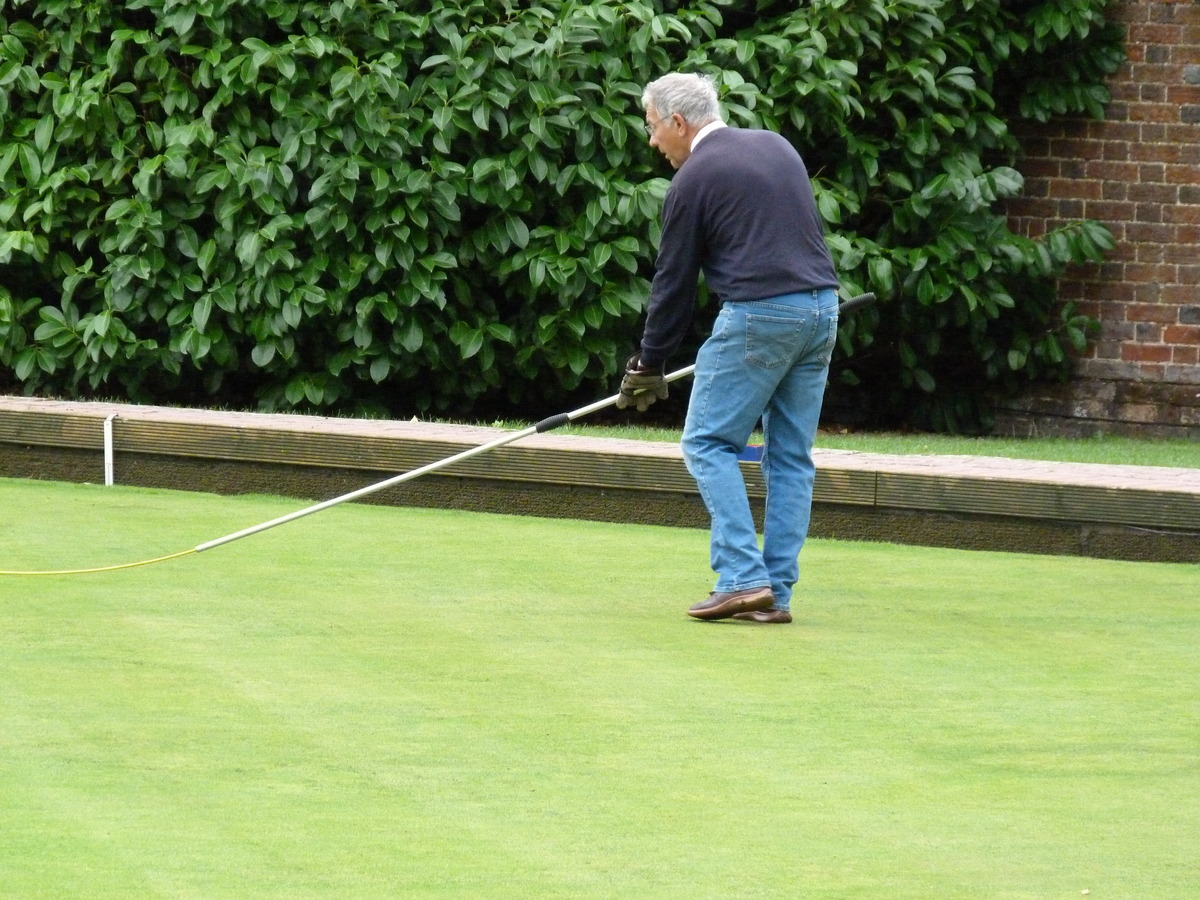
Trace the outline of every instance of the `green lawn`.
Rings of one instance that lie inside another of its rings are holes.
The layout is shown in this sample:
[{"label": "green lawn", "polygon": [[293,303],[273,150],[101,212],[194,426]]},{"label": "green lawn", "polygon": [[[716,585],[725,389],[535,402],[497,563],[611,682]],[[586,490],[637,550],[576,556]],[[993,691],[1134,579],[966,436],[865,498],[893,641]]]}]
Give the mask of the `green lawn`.
[{"label": "green lawn", "polygon": [[[922,433],[878,432],[857,432],[829,430],[818,433],[814,446],[824,450],[851,450],[860,452],[899,455],[964,455],[1079,463],[1200,468],[1200,441],[1184,439],[1149,439],[1110,435],[1076,439],[1056,437],[1022,438],[983,437]],[[678,442],[681,430],[668,428],[648,428],[633,423],[622,426],[593,426],[573,423],[557,433],[602,437]],[[517,430],[528,425],[519,423],[497,422],[496,426]],[[761,443],[761,435],[756,434],[750,442]]]},{"label": "green lawn", "polygon": [[[0,896],[19,898],[466,898],[1074,898],[1178,898],[1192,895],[1200,878],[1200,567],[814,541],[806,549],[797,624],[783,627],[691,622],[682,610],[710,589],[705,531],[346,505],[232,544],[149,567],[82,576],[0,578]],[[0,480],[0,570],[111,565],[175,552],[302,507],[301,501]]]}]

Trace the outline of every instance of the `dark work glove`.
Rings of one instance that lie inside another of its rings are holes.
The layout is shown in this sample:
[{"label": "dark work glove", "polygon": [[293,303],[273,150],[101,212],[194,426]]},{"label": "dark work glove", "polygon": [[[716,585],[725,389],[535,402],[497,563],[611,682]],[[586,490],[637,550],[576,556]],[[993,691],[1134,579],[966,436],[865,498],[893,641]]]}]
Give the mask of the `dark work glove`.
[{"label": "dark work glove", "polygon": [[668,387],[664,375],[664,369],[662,365],[655,367],[643,367],[640,361],[640,354],[635,354],[627,361],[623,378],[620,385],[620,392],[615,405],[620,410],[636,404],[638,412],[644,412],[658,399],[666,399],[668,395]]}]

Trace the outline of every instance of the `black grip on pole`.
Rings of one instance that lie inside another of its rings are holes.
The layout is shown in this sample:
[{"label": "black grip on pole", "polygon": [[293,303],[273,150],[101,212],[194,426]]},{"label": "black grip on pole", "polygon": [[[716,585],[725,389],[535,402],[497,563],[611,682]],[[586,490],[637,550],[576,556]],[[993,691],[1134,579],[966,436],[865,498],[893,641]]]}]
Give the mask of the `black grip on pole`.
[{"label": "black grip on pole", "polygon": [[877,299],[875,293],[869,292],[851,298],[840,303],[838,309],[839,315],[844,315],[866,306],[873,304]]},{"label": "black grip on pole", "polygon": [[571,421],[570,415],[566,413],[561,413],[542,420],[534,425],[535,433],[543,433],[559,427]]}]

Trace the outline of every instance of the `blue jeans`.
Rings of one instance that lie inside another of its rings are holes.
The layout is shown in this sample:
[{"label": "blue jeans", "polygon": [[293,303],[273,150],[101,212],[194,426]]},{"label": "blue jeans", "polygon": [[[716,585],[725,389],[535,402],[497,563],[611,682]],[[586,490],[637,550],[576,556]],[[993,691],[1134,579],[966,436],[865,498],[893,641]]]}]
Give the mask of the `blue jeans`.
[{"label": "blue jeans", "polygon": [[[697,355],[693,386],[682,439],[683,455],[711,517],[711,565],[717,576],[715,591],[728,592],[770,586],[775,596],[775,609],[787,610],[799,572],[799,555],[808,532],[815,467],[812,451],[837,330],[837,295],[832,289],[743,302],[727,302],[721,307],[711,334]],[[760,417],[765,431],[762,470],[767,493],[761,550],[738,458]]]}]

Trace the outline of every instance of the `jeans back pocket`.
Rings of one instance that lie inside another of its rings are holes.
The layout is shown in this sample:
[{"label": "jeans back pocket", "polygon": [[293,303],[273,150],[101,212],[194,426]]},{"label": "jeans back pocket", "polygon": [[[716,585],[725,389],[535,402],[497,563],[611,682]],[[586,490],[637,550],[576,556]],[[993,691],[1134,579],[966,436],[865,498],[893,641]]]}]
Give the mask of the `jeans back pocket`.
[{"label": "jeans back pocket", "polygon": [[765,369],[770,369],[794,364],[803,352],[805,341],[805,331],[811,328],[811,323],[804,318],[780,317],[750,314],[746,318],[745,359],[749,363]]}]

